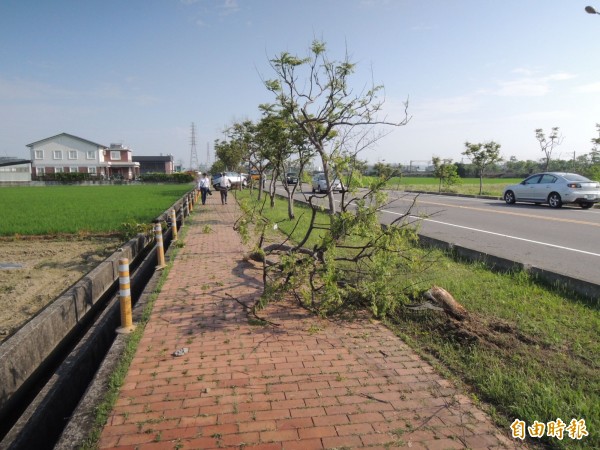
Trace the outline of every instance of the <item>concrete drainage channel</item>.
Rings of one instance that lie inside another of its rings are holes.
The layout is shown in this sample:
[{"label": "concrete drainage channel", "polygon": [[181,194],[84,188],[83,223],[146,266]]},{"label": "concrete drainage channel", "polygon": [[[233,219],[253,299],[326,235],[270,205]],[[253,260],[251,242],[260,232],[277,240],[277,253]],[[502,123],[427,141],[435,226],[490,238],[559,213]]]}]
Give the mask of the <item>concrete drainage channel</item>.
[{"label": "concrete drainage channel", "polygon": [[[140,308],[139,301],[148,283],[156,278],[157,248],[153,240],[139,234],[94,269],[0,345],[0,449],[49,449],[54,448],[104,361],[115,340],[116,332],[120,322],[118,262],[120,258],[128,258],[130,262],[131,298],[135,306],[134,315]],[[165,251],[173,239],[172,216],[169,212],[175,209],[177,226],[182,226],[196,199],[193,191],[185,195],[156,221],[167,221],[170,225],[162,235]],[[73,441],[67,442],[65,448],[73,448]]]}]

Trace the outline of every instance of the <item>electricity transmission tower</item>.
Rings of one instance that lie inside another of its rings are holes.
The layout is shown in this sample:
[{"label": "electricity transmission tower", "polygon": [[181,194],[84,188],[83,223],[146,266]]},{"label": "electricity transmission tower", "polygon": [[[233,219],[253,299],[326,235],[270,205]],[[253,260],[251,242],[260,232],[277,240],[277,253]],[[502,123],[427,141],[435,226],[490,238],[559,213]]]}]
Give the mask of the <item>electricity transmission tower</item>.
[{"label": "electricity transmission tower", "polygon": [[191,125],[191,140],[190,163],[190,170],[195,171],[197,171],[199,168],[198,158],[196,146],[195,125],[193,122]]}]

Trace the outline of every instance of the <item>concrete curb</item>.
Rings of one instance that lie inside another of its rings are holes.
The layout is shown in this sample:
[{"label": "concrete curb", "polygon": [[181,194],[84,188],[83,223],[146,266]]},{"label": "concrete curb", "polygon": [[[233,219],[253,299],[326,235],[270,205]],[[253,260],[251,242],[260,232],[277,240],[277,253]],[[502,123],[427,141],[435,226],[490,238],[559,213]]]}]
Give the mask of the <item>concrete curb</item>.
[{"label": "concrete curb", "polygon": [[518,271],[522,270],[530,274],[536,279],[544,283],[553,287],[561,287],[585,298],[596,302],[600,302],[600,285],[581,280],[562,274],[554,272],[530,265],[514,261],[444,241],[425,235],[419,234],[419,240],[422,245],[442,250],[448,253],[454,258],[472,262],[480,262],[490,269],[505,272]]}]

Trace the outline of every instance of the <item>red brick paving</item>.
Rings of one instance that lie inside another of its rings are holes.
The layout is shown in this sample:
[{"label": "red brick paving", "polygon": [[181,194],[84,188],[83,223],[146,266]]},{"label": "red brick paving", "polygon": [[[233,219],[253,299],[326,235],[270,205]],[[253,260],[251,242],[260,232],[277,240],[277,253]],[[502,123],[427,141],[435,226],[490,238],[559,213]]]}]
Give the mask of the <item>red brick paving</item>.
[{"label": "red brick paving", "polygon": [[[232,226],[240,212],[232,197],[229,205],[221,205],[211,198],[205,206],[198,206],[186,223],[187,235],[159,296],[113,411],[101,435],[99,448],[174,449],[219,449],[272,450],[345,448],[480,449],[521,446],[494,426],[488,416],[387,329],[372,321],[336,322],[323,321],[288,303],[274,304],[261,313],[281,326],[267,327],[249,325],[245,309],[231,297],[250,304],[261,292],[260,270],[243,259],[244,247]],[[190,351],[182,357],[173,357],[172,352],[186,346]]]}]

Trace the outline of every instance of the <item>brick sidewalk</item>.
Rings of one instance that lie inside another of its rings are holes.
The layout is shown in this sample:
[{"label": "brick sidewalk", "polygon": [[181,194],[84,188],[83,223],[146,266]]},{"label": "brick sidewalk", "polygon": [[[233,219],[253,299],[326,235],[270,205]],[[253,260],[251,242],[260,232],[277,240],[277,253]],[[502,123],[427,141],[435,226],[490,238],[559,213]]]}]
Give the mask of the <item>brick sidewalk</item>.
[{"label": "brick sidewalk", "polygon": [[[114,409],[101,436],[99,448],[159,449],[275,449],[410,448],[414,449],[497,448],[520,446],[496,428],[487,416],[387,329],[369,320],[337,323],[317,319],[291,304],[275,304],[262,313],[280,327],[252,326],[242,306],[230,297],[249,303],[261,292],[261,271],[242,259],[244,248],[232,226],[239,212],[234,200],[223,206],[212,196],[205,207],[198,205],[187,225],[187,236],[158,298]],[[173,351],[187,347],[188,353],[180,357],[172,356]]]}]

